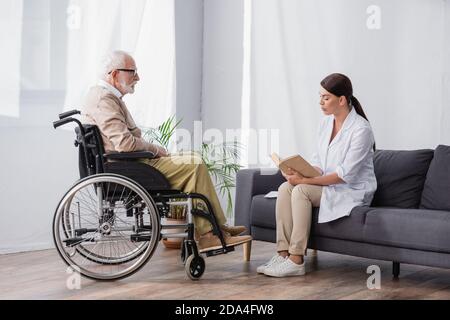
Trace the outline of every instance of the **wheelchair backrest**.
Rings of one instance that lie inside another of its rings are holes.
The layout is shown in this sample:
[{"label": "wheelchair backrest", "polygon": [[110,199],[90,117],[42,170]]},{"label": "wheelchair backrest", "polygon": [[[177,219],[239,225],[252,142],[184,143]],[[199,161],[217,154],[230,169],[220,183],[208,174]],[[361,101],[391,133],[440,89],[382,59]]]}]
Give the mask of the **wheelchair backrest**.
[{"label": "wheelchair backrest", "polygon": [[75,130],[77,137],[76,143],[79,149],[79,166],[80,178],[104,172],[104,150],[103,141],[98,128],[96,125],[83,124],[84,132],[85,130],[84,138],[78,127]]}]

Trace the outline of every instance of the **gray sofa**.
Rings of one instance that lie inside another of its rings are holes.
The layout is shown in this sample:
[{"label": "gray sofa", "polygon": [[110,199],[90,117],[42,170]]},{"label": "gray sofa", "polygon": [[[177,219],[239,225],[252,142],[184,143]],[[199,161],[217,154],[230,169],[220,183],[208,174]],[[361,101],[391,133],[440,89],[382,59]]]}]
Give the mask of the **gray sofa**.
[{"label": "gray sofa", "polygon": [[[374,166],[378,187],[371,206],[361,206],[353,208],[351,215],[328,223],[317,224],[318,208],[313,208],[313,219],[308,247],[312,249],[393,262],[393,276],[398,277],[401,263],[450,268],[450,147],[441,145],[434,150],[419,150],[405,151],[377,150],[374,155]],[[247,169],[238,171],[236,189],[235,220],[236,225],[244,225],[248,227],[254,239],[275,242],[276,238],[275,208],[276,200],[263,197],[269,192],[277,189],[285,180],[277,170],[270,174],[265,170],[255,169]]]}]

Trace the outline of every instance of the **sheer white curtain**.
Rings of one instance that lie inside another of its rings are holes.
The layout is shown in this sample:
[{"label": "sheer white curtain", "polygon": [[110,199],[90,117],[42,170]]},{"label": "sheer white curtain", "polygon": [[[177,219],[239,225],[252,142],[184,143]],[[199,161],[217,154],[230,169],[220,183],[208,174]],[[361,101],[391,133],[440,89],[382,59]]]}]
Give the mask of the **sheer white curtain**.
[{"label": "sheer white curtain", "polygon": [[0,106],[0,116],[19,117],[20,80],[20,72],[22,29],[23,0],[2,0],[0,14],[0,40],[2,44],[2,67],[4,76],[0,78],[0,96],[3,98]]},{"label": "sheer white curtain", "polygon": [[176,86],[175,39],[174,0],[153,0],[147,2],[139,29],[134,55],[138,65],[141,80],[136,88],[135,94],[129,95],[124,98],[131,111],[135,117],[136,122],[141,125],[154,127],[160,124],[176,111]]},{"label": "sheer white curtain", "polygon": [[[285,156],[300,152],[309,158],[313,150],[317,125],[321,115],[318,103],[318,93],[321,80],[330,73],[339,72],[346,74],[351,78],[354,86],[354,94],[360,101],[373,127],[378,149],[404,149],[435,148],[439,143],[450,144],[450,84],[449,80],[450,26],[450,6],[448,1],[402,0],[393,1],[379,0],[375,9],[379,13],[374,15],[372,1],[348,0],[344,1],[322,0],[315,1],[301,0],[251,0],[250,115],[249,128],[280,128],[280,153]],[[375,18],[379,28],[371,26]]]},{"label": "sheer white curtain", "polygon": [[82,105],[84,97],[90,86],[95,85],[98,79],[98,71],[102,59],[110,50],[124,50],[130,52],[135,58],[141,80],[137,86],[135,93],[124,98],[138,125],[148,127],[158,125],[170,115],[175,112],[175,47],[174,0],[133,0],[132,2],[124,0],[72,0],[68,10],[69,18],[67,86],[67,94],[65,104],[65,109],[78,108]]}]

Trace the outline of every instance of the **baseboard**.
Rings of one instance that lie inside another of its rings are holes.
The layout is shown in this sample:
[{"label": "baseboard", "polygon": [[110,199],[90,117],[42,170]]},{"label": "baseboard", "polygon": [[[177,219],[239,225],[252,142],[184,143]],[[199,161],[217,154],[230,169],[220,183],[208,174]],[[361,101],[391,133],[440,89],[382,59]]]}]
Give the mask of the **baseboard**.
[{"label": "baseboard", "polygon": [[18,253],[43,250],[50,249],[54,248],[54,244],[51,242],[42,242],[40,243],[26,244],[11,246],[0,246],[0,254],[7,254]]}]

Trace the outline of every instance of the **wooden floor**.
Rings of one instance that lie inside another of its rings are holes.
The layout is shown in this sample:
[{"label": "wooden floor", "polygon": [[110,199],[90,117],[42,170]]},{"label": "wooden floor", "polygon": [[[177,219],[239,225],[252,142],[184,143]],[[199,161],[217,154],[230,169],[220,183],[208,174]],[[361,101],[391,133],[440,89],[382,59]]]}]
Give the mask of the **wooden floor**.
[{"label": "wooden floor", "polygon": [[[167,249],[160,245],[155,254],[146,266],[134,275],[123,280],[112,282],[98,282],[82,278],[80,290],[69,290],[66,286],[67,275],[66,267],[54,249],[50,250],[0,256],[0,299],[246,299],[428,299],[450,299],[450,270],[409,265],[401,265],[400,280],[392,280],[392,264],[388,262],[352,257],[319,251],[316,257],[307,256],[307,276],[278,279],[256,274],[256,267],[270,258],[276,246],[271,243],[253,241],[251,262],[242,262],[242,247],[238,247],[234,253],[206,258],[206,270],[201,280],[196,282],[189,280],[185,274],[184,267],[178,260],[179,250]],[[379,265],[381,269],[381,290],[368,290],[366,283],[369,276],[365,271],[369,265]]]}]

